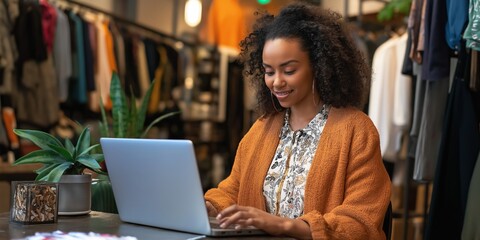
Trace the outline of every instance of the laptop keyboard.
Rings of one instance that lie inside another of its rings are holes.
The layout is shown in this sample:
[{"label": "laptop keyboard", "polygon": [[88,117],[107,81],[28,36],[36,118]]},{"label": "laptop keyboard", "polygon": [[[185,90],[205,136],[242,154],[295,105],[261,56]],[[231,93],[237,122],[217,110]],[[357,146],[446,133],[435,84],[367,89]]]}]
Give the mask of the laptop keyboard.
[{"label": "laptop keyboard", "polygon": [[[209,220],[211,228],[216,229],[223,229],[220,226],[219,222],[216,218],[212,217],[209,217]],[[224,229],[235,229],[235,225],[231,225]]]}]

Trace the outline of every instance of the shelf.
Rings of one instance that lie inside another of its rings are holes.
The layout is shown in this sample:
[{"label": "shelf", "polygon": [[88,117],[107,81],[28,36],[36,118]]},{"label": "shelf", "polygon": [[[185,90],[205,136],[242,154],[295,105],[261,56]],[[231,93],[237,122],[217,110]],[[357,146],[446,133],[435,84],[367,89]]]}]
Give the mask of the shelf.
[{"label": "shelf", "polygon": [[34,171],[42,166],[42,164],[34,164],[18,165],[14,166],[8,163],[1,163],[0,166],[0,181],[12,181],[31,180],[35,179],[36,174],[37,175]]}]

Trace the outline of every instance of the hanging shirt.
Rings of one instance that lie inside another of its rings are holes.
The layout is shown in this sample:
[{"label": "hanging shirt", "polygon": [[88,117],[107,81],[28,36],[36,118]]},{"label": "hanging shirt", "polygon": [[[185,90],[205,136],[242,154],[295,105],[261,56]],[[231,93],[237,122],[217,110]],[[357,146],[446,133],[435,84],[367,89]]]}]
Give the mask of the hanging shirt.
[{"label": "hanging shirt", "polygon": [[102,22],[105,33],[105,40],[107,56],[108,61],[110,68],[111,71],[114,72],[113,71],[117,72],[117,65],[115,57],[114,42],[112,34],[109,27],[110,23],[111,22],[107,19]]},{"label": "hanging shirt", "polygon": [[163,46],[159,45],[157,48],[158,53],[159,57],[159,63],[155,71],[154,81],[153,85],[154,84],[153,88],[149,102],[148,109],[148,113],[153,114],[153,113],[157,113],[159,109],[159,105],[161,97],[162,83],[162,79],[164,79],[165,72],[167,65],[168,62],[167,55],[165,48]]},{"label": "hanging shirt", "polygon": [[68,22],[68,18],[65,13],[57,8],[55,8],[57,13],[56,32],[54,40],[53,53],[54,62],[58,85],[59,93],[59,98],[61,102],[66,102],[68,98],[68,93],[69,79],[72,75],[72,63],[71,40],[70,27]]},{"label": "hanging shirt", "polygon": [[140,85],[141,94],[141,98],[143,98],[146,94],[150,85],[151,81],[151,79],[149,79],[148,66],[145,46],[143,40],[144,39],[138,38],[135,39],[136,47],[136,52],[137,60],[136,58],[138,68],[138,72],[137,72]]},{"label": "hanging shirt", "polygon": [[330,105],[324,105],[320,111],[310,122],[304,129],[293,131],[289,125],[290,112],[288,109],[285,115],[285,122],[280,134],[280,140],[273,161],[272,161],[264,182],[263,192],[266,200],[266,206],[268,212],[279,216],[291,218],[297,218],[303,214],[304,204],[304,197],[306,181],[310,167],[318,145],[322,132],[328,118],[328,114],[330,109]]},{"label": "hanging shirt", "polygon": [[110,21],[110,25],[109,28],[111,32],[114,43],[115,56],[115,60],[117,64],[117,67],[118,75],[122,83],[123,84],[124,84],[125,78],[125,70],[126,66],[125,61],[125,49],[123,37],[120,32],[120,31],[115,23],[115,22]]},{"label": "hanging shirt", "polygon": [[7,8],[4,4],[0,4],[0,94],[11,94],[15,81],[15,62],[18,54],[14,36],[11,34],[14,24],[12,16],[9,13]]},{"label": "hanging shirt", "polygon": [[459,51],[463,32],[464,32],[466,24],[468,21],[468,16],[469,0],[446,0],[447,8],[447,15],[446,30],[445,28],[446,34],[446,40],[450,48],[456,51]]},{"label": "hanging shirt", "polygon": [[40,3],[41,10],[42,26],[42,30],[44,42],[48,52],[51,52],[53,48],[56,28],[57,20],[57,13],[54,7],[51,5],[45,0],[41,0]]},{"label": "hanging shirt", "polygon": [[474,50],[480,51],[480,39],[478,39],[478,35],[480,32],[480,4],[479,0],[470,0],[468,11],[468,24],[463,35],[464,39],[466,39],[466,46],[469,48],[476,49]]},{"label": "hanging shirt", "polygon": [[81,18],[76,14],[70,11],[69,16],[75,25],[74,34],[75,40],[76,56],[77,72],[78,78],[73,87],[73,98],[76,102],[81,103],[87,103],[87,96],[85,64],[85,54],[83,40],[84,42],[83,26],[83,22]]},{"label": "hanging shirt", "polygon": [[447,10],[447,5],[446,0],[426,0],[425,18],[424,21],[425,26],[424,33],[425,31],[424,40],[424,49],[422,63],[422,79],[432,81],[442,80],[450,76],[450,57],[451,51],[447,43],[446,38]]},{"label": "hanging shirt", "polygon": [[95,76],[96,88],[99,92],[102,102],[107,110],[112,108],[112,103],[110,99],[110,84],[112,76],[112,67],[108,59],[108,48],[106,40],[108,34],[104,26],[104,19],[103,15],[98,15],[95,24],[97,31],[96,47],[97,55],[95,62],[96,62],[96,69]]},{"label": "hanging shirt", "polygon": [[424,22],[425,16],[426,0],[413,0],[411,6],[410,13],[408,21],[408,31],[411,36],[411,44],[409,54],[409,58],[416,63],[421,64],[422,62],[422,53],[424,49],[424,42],[425,26]]},{"label": "hanging shirt", "polygon": [[395,161],[401,148],[401,139],[408,129],[410,125],[411,107],[411,77],[406,75],[401,74],[401,70],[407,42],[407,36],[405,33],[403,36],[390,39],[379,47],[375,52],[373,59],[372,70],[372,78],[370,90],[368,114],[378,130],[380,138],[380,145],[383,158],[390,161]]},{"label": "hanging shirt", "polygon": [[248,26],[245,15],[247,11],[241,5],[239,0],[223,0],[219,1],[213,1],[209,9],[206,27],[207,37],[207,42],[217,45],[231,47],[240,50],[239,44],[247,35],[247,26]]}]

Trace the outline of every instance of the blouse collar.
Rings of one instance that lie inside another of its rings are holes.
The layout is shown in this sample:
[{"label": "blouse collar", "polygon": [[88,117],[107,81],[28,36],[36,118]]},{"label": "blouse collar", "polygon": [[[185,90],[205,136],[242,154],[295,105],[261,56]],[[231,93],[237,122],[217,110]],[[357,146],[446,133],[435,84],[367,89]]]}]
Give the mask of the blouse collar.
[{"label": "blouse collar", "polygon": [[[309,122],[305,128],[298,130],[296,131],[298,131],[311,137],[313,137],[319,134],[320,134],[323,125],[325,125],[326,120],[328,117],[329,111],[331,107],[331,105],[325,104],[323,104],[321,109],[320,110],[310,122]],[[280,133],[279,137],[285,136],[287,134],[292,130],[289,122],[291,111],[289,108],[286,111],[284,118],[284,124]]]}]

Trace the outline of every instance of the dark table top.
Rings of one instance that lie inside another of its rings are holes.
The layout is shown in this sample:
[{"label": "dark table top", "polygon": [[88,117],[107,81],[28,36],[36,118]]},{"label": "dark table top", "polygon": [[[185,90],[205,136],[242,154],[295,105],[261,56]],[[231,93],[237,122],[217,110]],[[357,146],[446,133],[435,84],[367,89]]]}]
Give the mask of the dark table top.
[{"label": "dark table top", "polygon": [[[113,234],[120,236],[133,236],[140,240],[147,239],[170,239],[221,239],[219,238],[197,238],[199,235],[167,230],[122,222],[117,214],[113,214],[93,211],[90,214],[78,216],[59,216],[57,223],[51,224],[41,224],[27,225],[9,222],[9,212],[0,213],[0,239],[20,239],[33,235],[37,232],[53,232],[57,230],[65,232],[89,232]],[[231,240],[240,239],[285,239],[281,238],[261,236],[259,237],[234,237],[226,238]]]}]

